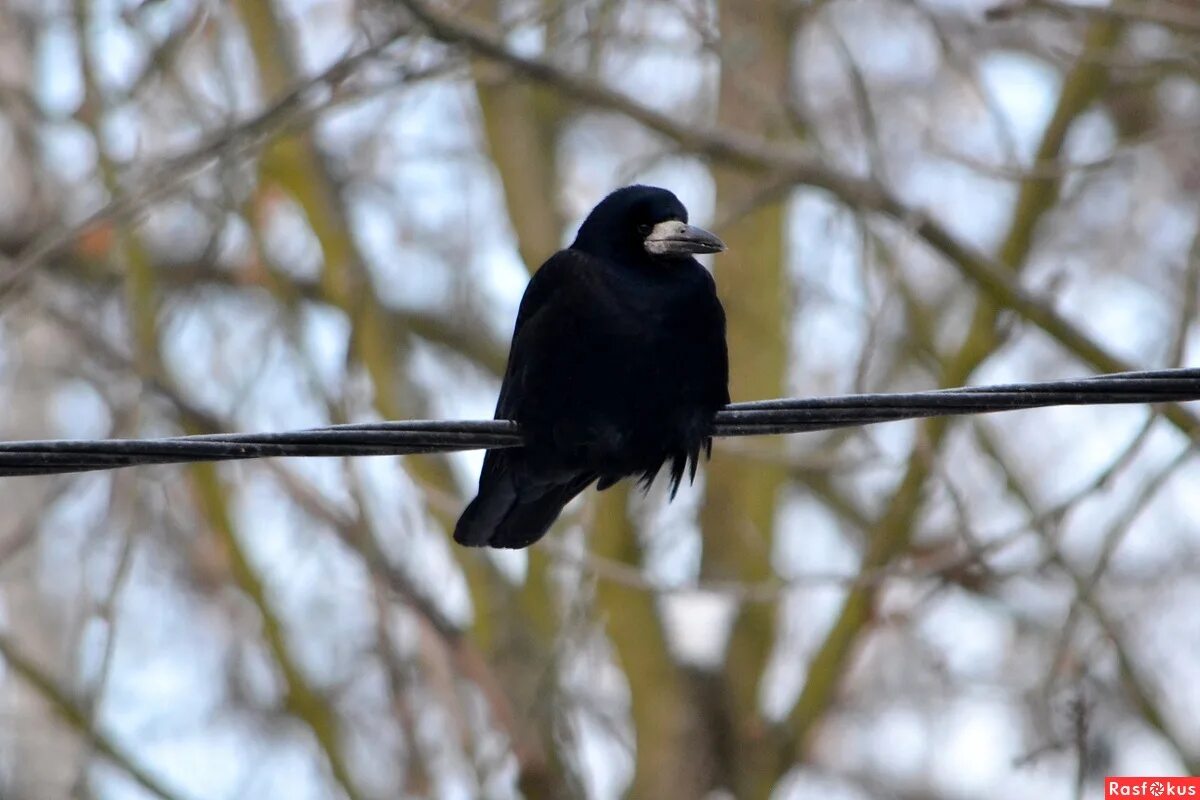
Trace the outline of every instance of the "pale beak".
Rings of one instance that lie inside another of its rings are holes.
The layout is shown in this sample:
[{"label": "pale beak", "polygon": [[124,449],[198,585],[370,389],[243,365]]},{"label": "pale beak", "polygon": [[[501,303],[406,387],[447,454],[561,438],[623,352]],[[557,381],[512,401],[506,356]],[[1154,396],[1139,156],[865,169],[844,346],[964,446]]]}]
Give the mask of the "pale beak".
[{"label": "pale beak", "polygon": [[721,252],[726,249],[725,244],[713,233],[677,220],[668,220],[655,225],[644,241],[644,246],[647,252],[660,256],[676,257]]}]

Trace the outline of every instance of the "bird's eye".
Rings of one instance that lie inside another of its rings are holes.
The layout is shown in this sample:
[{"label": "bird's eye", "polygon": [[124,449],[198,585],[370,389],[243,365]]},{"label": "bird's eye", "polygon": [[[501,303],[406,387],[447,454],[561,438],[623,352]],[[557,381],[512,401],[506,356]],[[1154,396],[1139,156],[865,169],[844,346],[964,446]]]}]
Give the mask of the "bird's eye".
[{"label": "bird's eye", "polygon": [[649,224],[644,223],[638,225],[637,229],[640,234],[644,236],[649,234],[651,231],[653,226]]}]

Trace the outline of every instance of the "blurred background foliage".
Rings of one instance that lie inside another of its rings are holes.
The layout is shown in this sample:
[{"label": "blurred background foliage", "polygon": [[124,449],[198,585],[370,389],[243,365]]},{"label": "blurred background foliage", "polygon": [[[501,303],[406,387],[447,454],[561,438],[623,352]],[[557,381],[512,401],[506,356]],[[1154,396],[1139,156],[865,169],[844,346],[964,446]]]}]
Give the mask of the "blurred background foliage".
[{"label": "blurred background foliage", "polygon": [[[581,215],[612,188],[635,180],[669,187],[731,246],[712,263],[729,316],[734,399],[912,389],[1196,363],[1200,190],[1200,8],[1188,0],[1076,5],[1059,0],[248,0],[3,0],[0,10],[0,434],[5,438],[150,436],[190,432],[285,429],[364,419],[490,417],[516,306],[529,272],[570,239]],[[16,799],[99,798],[876,798],[1099,797],[1103,774],[1173,774],[1200,769],[1200,545],[1196,414],[1180,408],[1074,408],[720,443],[698,483],[668,507],[663,490],[588,493],[547,540],[525,553],[487,553],[454,548],[446,532],[472,490],[480,454],[170,467],[0,482],[0,797]]]}]

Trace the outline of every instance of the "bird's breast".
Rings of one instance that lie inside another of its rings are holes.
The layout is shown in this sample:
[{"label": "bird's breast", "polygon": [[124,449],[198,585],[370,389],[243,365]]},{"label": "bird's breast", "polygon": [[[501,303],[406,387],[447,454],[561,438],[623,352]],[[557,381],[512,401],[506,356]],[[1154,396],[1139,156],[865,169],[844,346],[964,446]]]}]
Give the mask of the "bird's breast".
[{"label": "bird's breast", "polygon": [[616,464],[628,457],[630,469],[662,456],[663,452],[696,447],[695,439],[706,431],[724,386],[724,322],[709,278],[704,273],[679,280],[638,280],[638,276],[610,275],[589,285],[573,302],[564,297],[553,313],[537,323],[538,349],[518,376],[521,401],[515,405],[516,418],[531,435],[562,452],[587,453],[585,460]]}]

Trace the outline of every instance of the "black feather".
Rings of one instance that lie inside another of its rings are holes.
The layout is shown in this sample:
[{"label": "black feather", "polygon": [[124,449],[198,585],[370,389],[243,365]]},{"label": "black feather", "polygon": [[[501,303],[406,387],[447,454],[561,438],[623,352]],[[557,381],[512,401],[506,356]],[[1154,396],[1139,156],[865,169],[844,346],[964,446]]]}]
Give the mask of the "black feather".
[{"label": "black feather", "polygon": [[543,536],[565,505],[594,481],[600,491],[631,475],[646,487],[669,461],[672,498],[686,473],[693,481],[702,451],[709,457],[714,413],[729,402],[725,318],[711,275],[693,257],[652,255],[646,247],[647,232],[660,222],[687,222],[687,211],[671,192],[653,187],[631,186],[610,194],[588,215],[571,247],[552,256],[530,280],[518,312],[508,364],[496,410],[496,418],[517,420],[527,443],[519,450],[494,450],[486,455],[478,493],[456,526],[455,540],[472,546],[525,547]]}]

